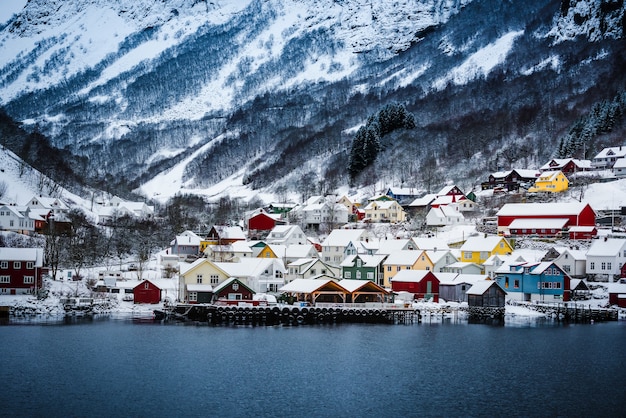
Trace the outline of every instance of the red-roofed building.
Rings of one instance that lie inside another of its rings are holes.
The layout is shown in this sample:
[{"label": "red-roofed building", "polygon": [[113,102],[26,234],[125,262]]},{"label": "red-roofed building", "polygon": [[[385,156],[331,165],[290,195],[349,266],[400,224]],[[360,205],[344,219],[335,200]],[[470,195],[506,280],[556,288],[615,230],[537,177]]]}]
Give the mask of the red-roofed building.
[{"label": "red-roofed building", "polygon": [[[536,221],[537,225],[545,224],[549,219],[560,224],[563,219],[565,222],[561,229],[566,230],[572,227],[591,226],[595,226],[596,218],[596,214],[589,204],[574,202],[572,203],[532,203],[510,204],[504,205],[496,215],[498,219],[498,234],[510,235],[511,231],[511,225],[517,226],[513,223],[517,220],[525,220],[524,224],[528,224],[529,220]],[[538,227],[532,228],[517,228],[514,230],[522,235],[540,235],[542,228]],[[518,226],[521,221],[517,221]]]}]

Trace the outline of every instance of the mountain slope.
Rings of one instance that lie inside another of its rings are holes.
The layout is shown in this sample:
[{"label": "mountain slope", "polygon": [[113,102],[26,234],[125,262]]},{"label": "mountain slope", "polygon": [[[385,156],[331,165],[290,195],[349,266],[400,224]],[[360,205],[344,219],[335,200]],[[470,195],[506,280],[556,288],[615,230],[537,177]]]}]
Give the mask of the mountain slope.
[{"label": "mountain slope", "polygon": [[[153,178],[168,179],[167,195],[193,188],[198,194],[219,182],[240,182],[254,188],[327,189],[346,182],[347,153],[356,128],[388,102],[402,102],[415,116],[419,127],[387,137],[376,167],[356,181],[363,183],[430,183],[420,168],[434,160],[435,171],[445,168],[454,181],[472,183],[486,171],[510,164],[533,165],[554,154],[560,137],[596,103],[611,99],[624,90],[624,7],[621,1],[546,1],[447,0],[379,2],[359,0],[331,1],[284,1],[155,2],[147,1],[111,3],[97,0],[71,2],[34,0],[0,34],[0,76],[0,98],[9,115],[49,137],[52,144],[85,159],[88,180],[133,188],[148,184],[143,191],[153,195],[158,189],[148,183]],[[587,152],[617,138],[624,126],[617,123],[612,133],[596,139]]]}]

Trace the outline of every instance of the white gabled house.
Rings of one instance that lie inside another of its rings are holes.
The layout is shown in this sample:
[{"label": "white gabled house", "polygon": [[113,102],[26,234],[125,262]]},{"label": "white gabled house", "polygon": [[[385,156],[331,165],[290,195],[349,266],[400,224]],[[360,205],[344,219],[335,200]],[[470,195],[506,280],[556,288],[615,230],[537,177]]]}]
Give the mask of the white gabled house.
[{"label": "white gabled house", "polygon": [[595,276],[598,278],[607,280],[612,283],[615,277],[619,277],[622,267],[626,261],[626,239],[608,238],[594,240],[586,255],[587,260],[586,265],[586,274]]},{"label": "white gabled house", "polygon": [[626,146],[620,146],[618,147],[607,147],[602,150],[593,158],[592,162],[592,166],[597,169],[603,169],[612,168],[614,164],[618,159],[626,157]]},{"label": "white gabled house", "polygon": [[305,234],[298,225],[277,225],[269,233],[265,240],[269,244],[278,244],[287,246],[296,245],[303,245],[307,244],[307,238]]},{"label": "white gabled house", "polygon": [[557,249],[560,253],[560,255],[552,261],[572,278],[581,278],[586,276],[586,269],[587,257],[585,251],[566,248],[564,249]]},{"label": "white gabled house", "polygon": [[364,241],[369,237],[369,233],[364,229],[335,229],[330,233],[322,243],[322,261],[329,265],[339,267],[344,258],[344,252],[347,246],[352,242]]},{"label": "white gabled house", "polygon": [[465,220],[464,215],[459,211],[457,205],[445,205],[431,208],[428,212],[426,216],[426,224],[429,226],[447,226],[452,225],[463,224]]}]

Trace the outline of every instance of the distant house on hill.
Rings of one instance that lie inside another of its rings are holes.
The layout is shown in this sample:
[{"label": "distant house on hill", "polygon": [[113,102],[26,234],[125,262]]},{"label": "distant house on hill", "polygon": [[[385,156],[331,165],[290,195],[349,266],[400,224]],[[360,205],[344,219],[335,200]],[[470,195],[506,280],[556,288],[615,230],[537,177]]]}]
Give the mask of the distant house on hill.
[{"label": "distant house on hill", "polygon": [[566,191],[569,186],[569,181],[565,175],[560,171],[545,171],[535,180],[535,184],[527,190],[529,193],[548,192],[554,193]]},{"label": "distant house on hill", "polygon": [[506,171],[496,172],[489,175],[488,181],[481,183],[482,190],[493,189],[497,187],[501,187],[509,191],[515,191],[519,189],[520,185],[525,184],[533,184],[541,173],[539,170],[516,169]]},{"label": "distant house on hill", "polygon": [[405,205],[411,202],[417,198],[422,192],[422,191],[416,188],[389,187],[385,194],[395,200],[401,205]]},{"label": "distant house on hill", "polygon": [[626,146],[620,146],[616,147],[609,147],[605,148],[598,153],[593,159],[591,164],[594,168],[599,169],[606,169],[613,168],[614,164],[618,159],[626,157]]},{"label": "distant house on hill", "polygon": [[542,172],[551,171],[560,171],[567,175],[572,174],[583,171],[587,171],[591,170],[591,160],[582,160],[570,158],[564,159],[553,159],[548,162],[539,168]]}]

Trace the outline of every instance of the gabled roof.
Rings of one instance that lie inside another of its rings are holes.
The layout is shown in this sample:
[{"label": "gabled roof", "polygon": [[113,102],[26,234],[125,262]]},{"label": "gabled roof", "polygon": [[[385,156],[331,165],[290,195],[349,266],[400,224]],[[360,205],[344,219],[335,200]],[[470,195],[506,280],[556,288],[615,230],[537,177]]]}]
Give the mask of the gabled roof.
[{"label": "gabled roof", "polygon": [[461,246],[460,251],[482,252],[490,252],[494,250],[497,246],[503,239],[502,237],[498,236],[488,235],[490,236],[481,236],[471,237],[467,239],[465,243]]},{"label": "gabled roof", "polygon": [[587,252],[587,257],[592,256],[615,256],[619,255],[622,250],[626,248],[626,239],[612,238],[602,239],[594,240],[591,246]]},{"label": "gabled roof", "polygon": [[425,250],[427,257],[434,263],[432,264],[436,264],[447,255],[452,256],[456,262],[456,258],[450,251],[450,250],[445,249],[439,250]]},{"label": "gabled roof", "polygon": [[302,245],[291,245],[286,247],[285,256],[287,258],[297,258],[310,257],[314,255],[317,256],[317,251],[312,244],[304,244]]},{"label": "gabled roof", "polygon": [[544,216],[560,216],[578,215],[590,204],[582,202],[568,202],[566,203],[513,203],[505,204],[496,214],[496,216],[523,216],[527,217],[531,216],[535,216],[539,217]]},{"label": "gabled roof", "polygon": [[347,246],[349,242],[354,241],[361,241],[367,235],[367,231],[364,229],[334,229],[326,238],[323,242],[321,246],[332,246],[343,247]]},{"label": "gabled roof", "polygon": [[371,292],[390,293],[382,287],[372,281],[368,280],[341,279],[338,283],[340,285],[349,292],[353,293],[360,290],[361,291],[368,290]]},{"label": "gabled roof", "polygon": [[384,261],[384,265],[412,266],[417,262],[423,253],[423,251],[413,250],[400,250],[392,253],[388,255],[386,260]]},{"label": "gabled roof", "polygon": [[256,293],[254,290],[249,287],[238,278],[236,277],[231,277],[213,288],[213,293],[217,294],[219,292],[233,283],[236,282],[241,286],[245,287],[249,292],[253,294]]},{"label": "gabled roof", "polygon": [[428,276],[432,276],[436,278],[436,277],[432,272],[424,270],[402,270],[397,272],[395,276],[390,280],[397,282],[419,282]]},{"label": "gabled roof", "polygon": [[433,250],[438,249],[436,250],[450,249],[446,241],[442,239],[438,238],[415,237],[411,238],[416,245],[418,249],[425,250]]},{"label": "gabled roof", "polygon": [[361,254],[353,255],[347,257],[341,262],[340,267],[352,267],[354,261],[358,256],[363,262],[363,267],[375,267],[380,265],[384,261],[387,256],[385,255],[376,255]]},{"label": "gabled roof", "polygon": [[599,159],[611,157],[615,156],[622,157],[626,156],[626,146],[621,146],[617,147],[609,147],[605,148],[598,153],[594,158],[595,159]]},{"label": "gabled roof", "polygon": [[14,248],[0,247],[0,260],[5,261],[14,261],[33,262],[35,267],[43,267],[43,248]]},{"label": "gabled roof", "polygon": [[506,294],[507,292],[499,286],[496,281],[488,280],[483,280],[485,281],[480,281],[474,284],[465,294],[472,295],[482,295],[492,286],[496,286]]},{"label": "gabled roof", "polygon": [[333,280],[329,279],[296,279],[280,288],[279,291],[293,293],[311,293],[325,289],[331,289],[329,290],[348,292],[343,287]]},{"label": "gabled roof", "polygon": [[423,196],[412,201],[409,205],[411,207],[423,207],[427,206],[437,198],[437,194],[427,194]]}]

